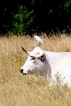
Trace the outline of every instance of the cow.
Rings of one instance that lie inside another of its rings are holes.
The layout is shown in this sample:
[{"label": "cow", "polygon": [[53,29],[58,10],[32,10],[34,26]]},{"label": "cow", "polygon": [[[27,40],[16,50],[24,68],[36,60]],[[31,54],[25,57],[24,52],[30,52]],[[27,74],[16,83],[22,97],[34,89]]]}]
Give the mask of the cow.
[{"label": "cow", "polygon": [[20,72],[24,74],[24,75],[34,73],[35,70],[37,74],[39,71],[42,72],[42,76],[49,82],[49,86],[57,84],[64,86],[66,85],[68,88],[71,87],[71,52],[54,52],[42,50],[39,46],[39,45],[33,49],[32,52],[30,52],[26,51],[22,46],[22,50],[28,54],[28,58],[23,66],[21,67]]}]

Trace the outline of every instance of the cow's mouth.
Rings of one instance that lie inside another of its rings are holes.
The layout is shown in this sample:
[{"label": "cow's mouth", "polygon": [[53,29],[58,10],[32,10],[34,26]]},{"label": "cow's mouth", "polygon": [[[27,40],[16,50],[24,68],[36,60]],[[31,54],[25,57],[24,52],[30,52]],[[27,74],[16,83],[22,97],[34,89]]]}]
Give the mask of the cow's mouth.
[{"label": "cow's mouth", "polygon": [[22,73],[23,75],[27,75],[27,73]]}]

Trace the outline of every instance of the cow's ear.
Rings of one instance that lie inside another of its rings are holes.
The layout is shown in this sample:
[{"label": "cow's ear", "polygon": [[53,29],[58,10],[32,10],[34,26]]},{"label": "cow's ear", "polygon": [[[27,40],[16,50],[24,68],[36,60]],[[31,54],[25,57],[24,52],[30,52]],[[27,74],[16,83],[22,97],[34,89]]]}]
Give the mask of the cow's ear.
[{"label": "cow's ear", "polygon": [[44,60],[44,54],[43,54],[40,59],[43,63]]}]

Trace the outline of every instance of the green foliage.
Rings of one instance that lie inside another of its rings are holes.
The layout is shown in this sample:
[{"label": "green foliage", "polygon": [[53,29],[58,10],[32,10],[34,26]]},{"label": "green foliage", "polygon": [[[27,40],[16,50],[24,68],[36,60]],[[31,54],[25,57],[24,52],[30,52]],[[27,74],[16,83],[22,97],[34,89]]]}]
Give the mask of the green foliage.
[{"label": "green foliage", "polygon": [[[5,0],[7,1],[0,2],[0,33],[11,33],[11,32],[15,34],[19,33],[19,34],[23,35],[25,33],[29,31],[30,32],[32,28],[34,32],[35,31],[39,31],[38,30],[43,32],[47,34],[49,34],[46,32],[52,33],[52,29],[56,34],[58,28],[61,33],[67,33],[71,32],[71,30],[70,31],[67,27],[68,25],[70,29],[71,29],[71,0],[49,0],[51,1],[47,0],[26,0],[22,2],[21,0],[18,1],[18,4],[16,4],[11,0],[9,1]],[[4,4],[6,5],[3,5]]]},{"label": "green foliage", "polygon": [[13,19],[13,25],[14,29],[13,27],[13,33],[17,34],[18,33],[22,35],[23,34],[24,34],[29,27],[33,21],[33,17],[31,17],[32,12],[33,14],[33,10],[30,12],[28,12],[26,7],[22,5],[18,6],[18,13],[16,14],[14,14]]}]

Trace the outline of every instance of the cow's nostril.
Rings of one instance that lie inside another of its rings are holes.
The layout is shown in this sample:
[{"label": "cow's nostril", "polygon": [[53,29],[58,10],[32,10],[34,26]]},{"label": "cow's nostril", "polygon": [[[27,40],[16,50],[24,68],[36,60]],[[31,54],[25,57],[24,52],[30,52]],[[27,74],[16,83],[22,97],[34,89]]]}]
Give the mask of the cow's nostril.
[{"label": "cow's nostril", "polygon": [[20,72],[23,73],[23,69],[20,69]]}]

